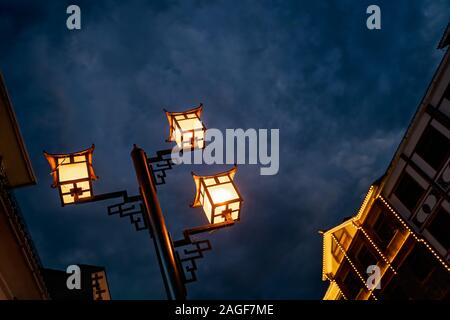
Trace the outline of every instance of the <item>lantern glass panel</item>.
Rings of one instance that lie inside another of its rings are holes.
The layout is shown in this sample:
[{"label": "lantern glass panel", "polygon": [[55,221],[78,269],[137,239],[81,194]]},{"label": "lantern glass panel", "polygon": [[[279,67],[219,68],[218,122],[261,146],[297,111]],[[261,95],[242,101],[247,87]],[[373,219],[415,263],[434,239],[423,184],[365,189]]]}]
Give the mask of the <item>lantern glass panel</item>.
[{"label": "lantern glass panel", "polygon": [[203,206],[204,211],[207,217],[209,222],[212,223],[212,208],[211,201],[210,203],[209,197],[204,197],[204,201]]},{"label": "lantern glass panel", "polygon": [[217,206],[215,209],[215,215],[221,214],[222,212],[226,210],[226,205],[219,205],[221,206]]},{"label": "lantern glass panel", "polygon": [[74,158],[74,162],[84,162],[86,161],[86,157],[84,156],[75,156]]},{"label": "lantern glass panel", "polygon": [[240,206],[240,202],[233,202],[229,204],[229,209],[233,211],[239,210]]},{"label": "lantern glass panel", "polygon": [[238,199],[239,199],[239,196],[236,191],[232,183],[230,182],[228,183],[222,184],[208,187],[208,190],[211,196],[212,200],[212,201],[215,205]]},{"label": "lantern glass panel", "polygon": [[192,139],[193,133],[189,131],[188,132],[184,132],[182,135],[182,139],[178,142],[177,142],[181,148],[182,147],[187,146],[185,147],[190,148],[191,146]]},{"label": "lantern glass panel", "polygon": [[[202,149],[204,146],[204,127],[202,123],[195,113],[179,116],[175,116],[175,129],[173,133],[173,138],[176,142],[179,148],[184,149],[198,148]],[[191,144],[194,139],[194,145]]]},{"label": "lantern glass panel", "polygon": [[239,219],[240,203],[240,201],[235,201],[237,202],[233,202],[228,205],[229,210],[231,210],[231,215],[233,220],[235,220]]},{"label": "lantern glass panel", "polygon": [[174,131],[173,136],[174,134],[173,138],[176,142],[179,147],[181,147],[183,135],[181,130],[177,127]]},{"label": "lantern glass panel", "polygon": [[72,183],[68,183],[60,185],[60,190],[64,204],[68,204],[76,202],[75,201],[75,199],[79,199],[88,198],[92,196],[91,186],[89,181],[81,181],[83,182]]},{"label": "lantern glass panel", "polygon": [[195,118],[178,120],[177,121],[180,127],[183,132],[188,131],[197,130],[201,130],[203,129],[203,125],[201,121],[193,114]]},{"label": "lantern glass panel", "polygon": [[57,161],[58,165],[66,163],[69,163],[70,162],[70,158],[68,157],[60,157],[62,158],[57,158]]},{"label": "lantern glass panel", "polygon": [[214,223],[218,223],[225,222],[226,219],[225,218],[223,215],[223,213],[226,209],[226,205],[220,205],[222,206],[217,206],[214,210]]},{"label": "lantern glass panel", "polygon": [[81,189],[82,193],[77,196],[80,198],[86,198],[91,196],[90,185],[91,184],[87,181],[83,181],[85,182],[80,182],[76,183],[76,187],[79,189]]},{"label": "lantern glass panel", "polygon": [[64,195],[62,196],[63,202],[64,204],[68,204],[73,203],[75,202],[74,197],[69,194]]},{"label": "lantern glass panel", "polygon": [[59,182],[63,182],[89,178],[88,168],[86,162],[83,162],[79,163],[74,163],[64,164],[66,163],[61,164],[58,168],[59,178]]},{"label": "lantern glass panel", "polygon": [[222,183],[229,182],[230,180],[228,176],[221,176],[219,177],[218,178],[219,182]]},{"label": "lantern glass panel", "polygon": [[69,184],[64,184],[60,185],[60,189],[62,194],[66,193],[70,193],[70,191],[73,187],[73,184],[71,183],[67,183]]}]

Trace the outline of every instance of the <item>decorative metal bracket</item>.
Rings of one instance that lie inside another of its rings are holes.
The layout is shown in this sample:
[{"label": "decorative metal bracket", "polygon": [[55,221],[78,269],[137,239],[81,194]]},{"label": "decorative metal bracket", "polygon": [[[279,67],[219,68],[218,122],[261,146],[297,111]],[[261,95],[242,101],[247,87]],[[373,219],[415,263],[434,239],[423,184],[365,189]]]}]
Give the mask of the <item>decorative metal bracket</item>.
[{"label": "decorative metal bracket", "polygon": [[[142,230],[149,229],[145,214],[145,209],[142,203],[142,199],[140,195],[133,196],[129,196],[126,190],[121,191],[101,194],[92,196],[93,197],[79,199],[76,203],[77,204],[87,203],[123,197],[123,201],[120,203],[108,206],[107,208],[109,216],[118,214],[121,218],[125,217],[129,217],[131,223],[134,224],[136,231],[140,231]],[[140,202],[137,204],[131,204],[129,203]]]},{"label": "decorative metal bracket", "polygon": [[[76,204],[86,203],[100,201],[123,197],[123,202],[117,204],[111,205],[107,207],[108,215],[113,215],[117,214],[121,217],[129,217],[131,223],[134,224],[136,231],[140,231],[142,230],[149,229],[148,226],[145,215],[145,209],[142,203],[142,199],[140,195],[133,196],[129,196],[126,190],[114,192],[95,195],[91,197],[87,198],[83,198],[76,202]],[[137,204],[129,204],[134,202],[140,202]]]},{"label": "decorative metal bracket", "polygon": [[171,158],[172,149],[168,149],[164,150],[157,151],[156,157],[148,158],[147,160],[150,170],[152,177],[156,185],[160,185],[165,184],[166,172],[164,171],[172,169],[175,164]]},{"label": "decorative metal bracket", "polygon": [[183,256],[180,256],[180,252],[176,250],[176,256],[178,261],[182,267],[184,272],[183,273],[184,282],[186,283],[195,282],[197,279],[196,271],[198,270],[196,260],[200,259],[204,257],[203,252],[208,251],[212,249],[211,244],[209,240],[200,240],[198,241],[191,241],[190,245],[194,247],[193,249],[186,249],[182,250]]},{"label": "decorative metal bracket", "polygon": [[234,221],[231,217],[231,210],[229,210],[223,213],[225,221],[221,223],[206,225],[186,230],[183,232],[184,238],[174,242],[174,247],[177,248],[185,246],[194,246],[194,249],[186,249],[182,250],[182,257],[178,251],[176,251],[176,257],[183,270],[184,283],[194,282],[197,280],[196,271],[198,270],[196,260],[200,259],[204,257],[203,253],[212,249],[211,244],[209,240],[193,240],[191,237],[192,235],[206,232],[210,232],[215,230],[234,225]]},{"label": "decorative metal bracket", "polygon": [[[129,217],[130,221],[134,226],[137,232],[138,231],[144,230],[148,229],[148,224],[145,218],[145,209],[143,205],[142,200],[140,195],[128,197],[126,190],[123,196],[123,202],[114,205],[108,206],[108,215],[114,215],[118,214],[120,218]],[[139,202],[136,204],[130,204],[134,202]]]}]

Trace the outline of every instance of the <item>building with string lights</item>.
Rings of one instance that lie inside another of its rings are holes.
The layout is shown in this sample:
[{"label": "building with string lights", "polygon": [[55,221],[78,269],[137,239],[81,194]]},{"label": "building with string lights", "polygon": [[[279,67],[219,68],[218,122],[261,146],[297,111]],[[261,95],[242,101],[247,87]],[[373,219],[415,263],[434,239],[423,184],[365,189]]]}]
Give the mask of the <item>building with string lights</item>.
[{"label": "building with string lights", "polygon": [[[339,225],[326,231],[321,231],[323,238],[323,262],[322,279],[330,283],[324,296],[325,300],[434,299],[450,299],[450,88],[450,58],[448,48],[450,44],[450,23],[437,47],[446,52],[407,131],[400,144],[385,174],[370,187],[360,208],[355,216],[345,220]],[[376,274],[370,271],[377,268]]]}]

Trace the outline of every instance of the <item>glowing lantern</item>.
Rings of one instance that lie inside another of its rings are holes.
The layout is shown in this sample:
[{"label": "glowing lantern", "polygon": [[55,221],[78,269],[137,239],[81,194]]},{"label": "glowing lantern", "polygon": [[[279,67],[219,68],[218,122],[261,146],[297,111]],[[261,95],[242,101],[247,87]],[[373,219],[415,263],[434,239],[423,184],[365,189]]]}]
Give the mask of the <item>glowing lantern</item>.
[{"label": "glowing lantern", "polygon": [[192,207],[198,207],[203,206],[204,211],[210,223],[214,224],[232,220],[239,220],[241,205],[243,200],[239,193],[233,180],[237,168],[236,166],[228,171],[210,176],[200,176],[193,174],[193,178],[196,186],[196,195]]},{"label": "glowing lantern", "polygon": [[204,138],[206,129],[200,119],[203,107],[201,103],[200,106],[183,112],[171,112],[165,111],[170,127],[170,133],[168,141],[175,141],[180,149],[183,150],[203,149],[205,147]]},{"label": "glowing lantern", "polygon": [[94,149],[94,144],[88,149],[83,151],[67,154],[50,154],[44,151],[44,154],[51,168],[51,173],[53,180],[52,188],[59,188],[59,190],[62,206],[75,203],[81,199],[84,199],[92,197],[92,181],[97,179],[92,166],[92,156]]}]

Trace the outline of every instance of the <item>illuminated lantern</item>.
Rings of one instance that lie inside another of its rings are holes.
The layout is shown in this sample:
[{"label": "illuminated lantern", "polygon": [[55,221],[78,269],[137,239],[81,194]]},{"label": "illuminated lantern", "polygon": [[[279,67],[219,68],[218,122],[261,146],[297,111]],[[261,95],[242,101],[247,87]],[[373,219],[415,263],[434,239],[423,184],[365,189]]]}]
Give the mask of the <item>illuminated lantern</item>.
[{"label": "illuminated lantern", "polygon": [[44,151],[44,154],[51,168],[51,173],[53,180],[52,188],[58,188],[60,195],[62,206],[69,204],[75,203],[82,199],[93,197],[92,188],[92,181],[97,179],[92,166],[92,157],[94,149],[94,144],[88,149],[83,151],[67,154],[50,154]]},{"label": "illuminated lantern", "polygon": [[203,206],[203,209],[210,223],[213,224],[240,219],[240,213],[241,205],[243,200],[237,189],[233,179],[237,170],[236,166],[228,171],[214,175],[208,176],[198,176],[193,173],[193,177],[196,187],[196,195],[192,207],[198,207]]},{"label": "illuminated lantern", "polygon": [[187,150],[202,149],[205,147],[204,138],[206,129],[200,119],[203,107],[202,103],[198,107],[182,112],[169,112],[165,110],[170,127],[170,133],[168,141],[175,141],[180,150]]}]

